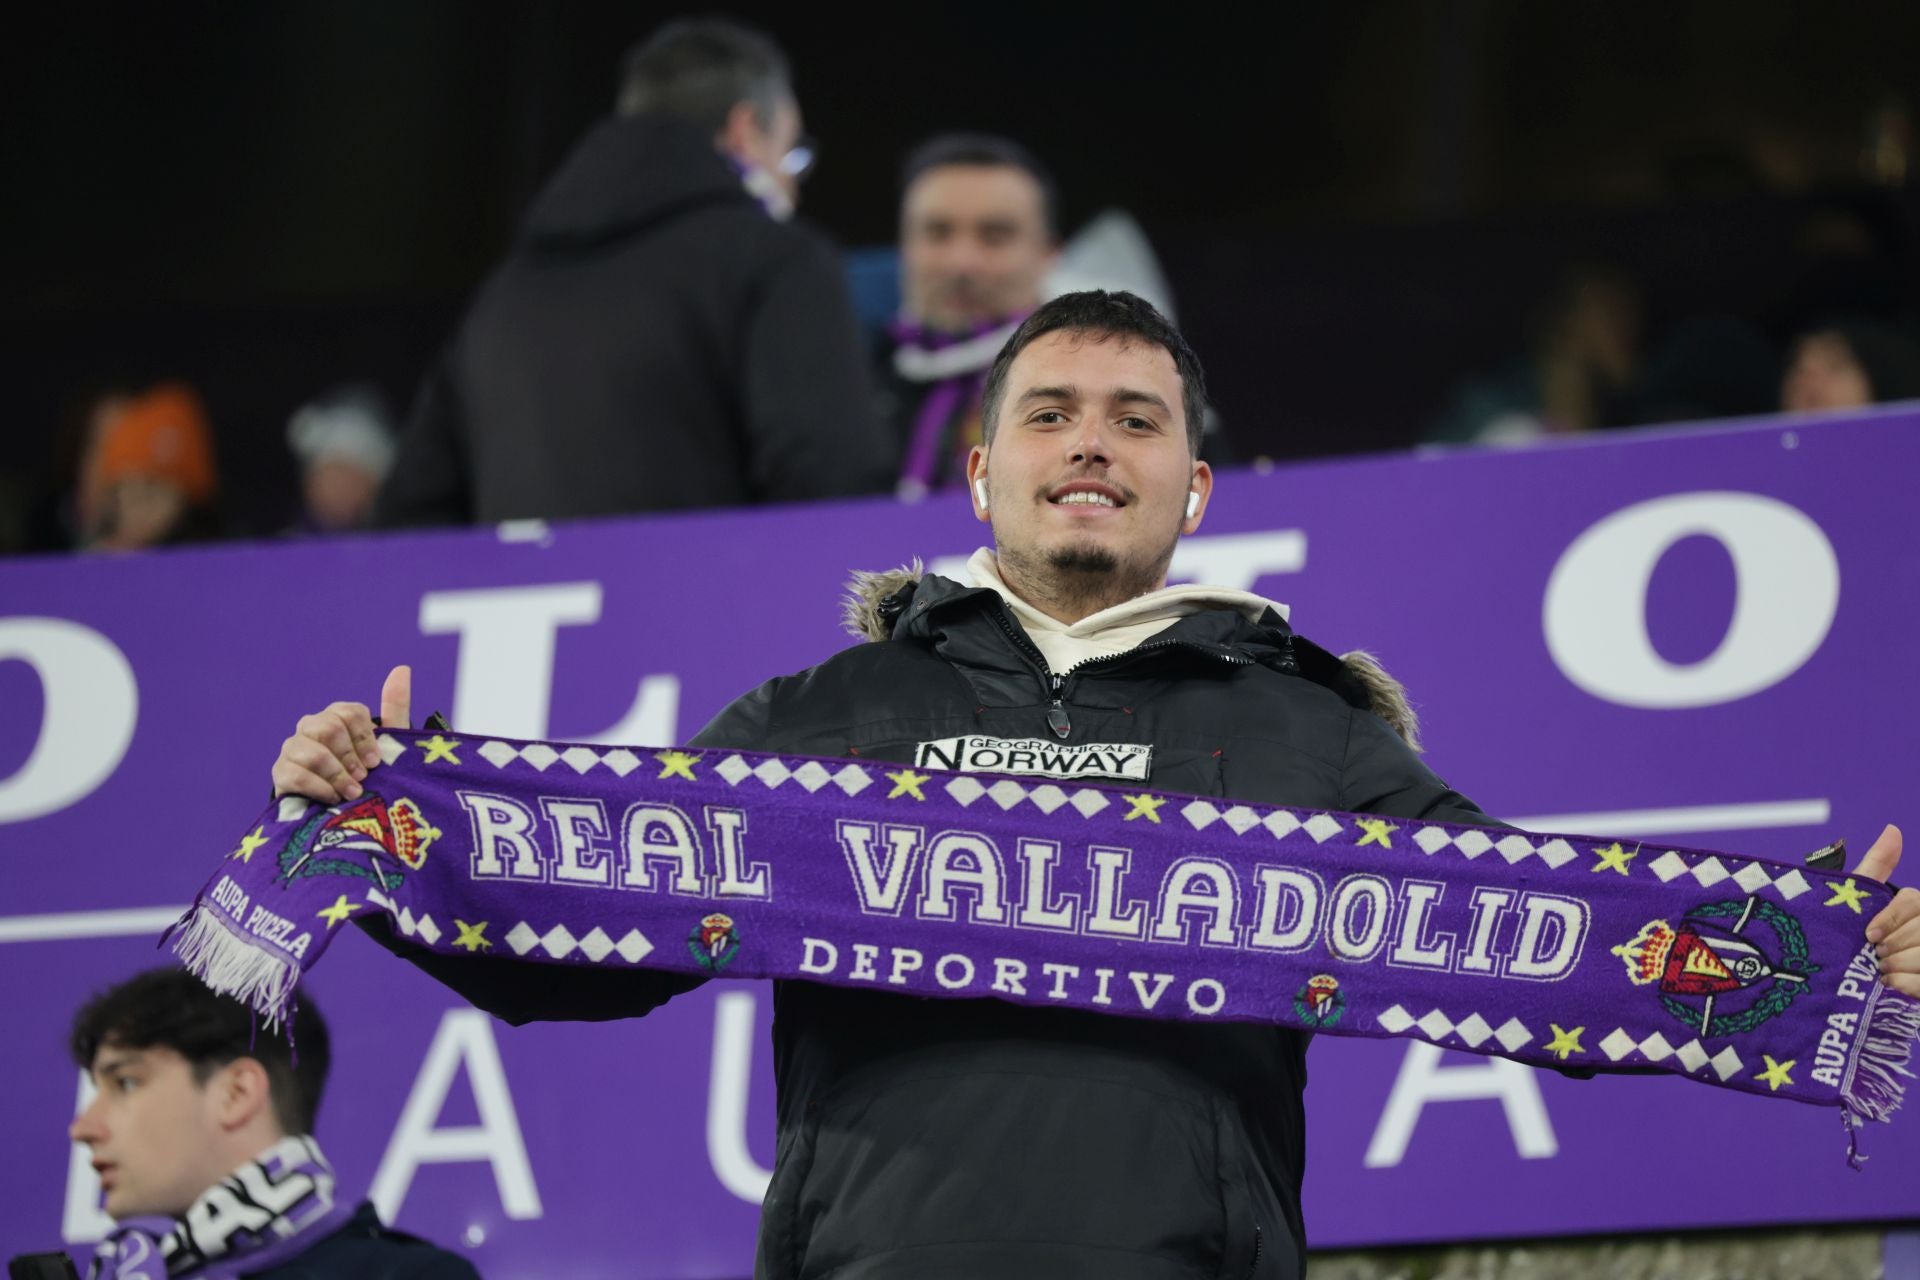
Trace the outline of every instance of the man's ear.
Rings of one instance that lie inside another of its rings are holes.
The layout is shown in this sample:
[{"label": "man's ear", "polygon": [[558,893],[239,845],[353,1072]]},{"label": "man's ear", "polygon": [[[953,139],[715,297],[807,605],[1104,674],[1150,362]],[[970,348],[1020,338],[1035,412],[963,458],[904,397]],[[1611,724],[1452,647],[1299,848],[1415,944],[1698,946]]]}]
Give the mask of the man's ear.
[{"label": "man's ear", "polygon": [[1190,512],[1182,523],[1181,530],[1183,534],[1191,534],[1197,531],[1205,515],[1213,485],[1213,478],[1210,465],[1202,461],[1196,463],[1190,480],[1189,491]]},{"label": "man's ear", "polygon": [[991,523],[989,508],[992,496],[987,479],[987,451],[985,446],[974,446],[970,451],[966,466],[967,485],[972,502],[975,518],[984,523]]},{"label": "man's ear", "polygon": [[745,100],[733,104],[715,138],[716,146],[730,156],[740,160],[752,154],[755,142],[764,131],[753,104]]},{"label": "man's ear", "polygon": [[241,1057],[223,1066],[208,1083],[208,1087],[216,1091],[213,1101],[220,1124],[229,1131],[243,1128],[263,1111],[271,1113],[272,1105],[269,1076],[265,1068],[257,1059]]}]

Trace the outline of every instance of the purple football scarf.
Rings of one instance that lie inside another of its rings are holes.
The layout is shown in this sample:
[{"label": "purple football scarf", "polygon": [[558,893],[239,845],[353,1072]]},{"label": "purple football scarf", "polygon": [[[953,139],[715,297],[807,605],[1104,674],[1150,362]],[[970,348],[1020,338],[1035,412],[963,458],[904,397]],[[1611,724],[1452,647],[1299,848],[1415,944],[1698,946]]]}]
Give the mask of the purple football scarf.
[{"label": "purple football scarf", "polygon": [[906,446],[897,488],[901,497],[915,501],[943,483],[951,483],[963,473],[974,439],[955,438],[954,424],[978,404],[989,368],[1002,345],[1029,313],[1023,312],[1005,321],[979,325],[966,334],[943,334],[902,317],[891,323],[888,331],[895,341],[894,366],[900,377],[911,382],[931,383],[918,411]]},{"label": "purple football scarf", "polygon": [[1049,743],[1008,743],[1005,778],[865,761],[519,741],[468,734],[385,731],[364,796],[332,807],[284,797],[249,828],[179,923],[174,946],[190,970],[276,1021],[287,1015],[297,982],[352,916],[384,911],[401,938],[433,952],[517,957],[528,962],[809,981],[935,998],[980,998],[1180,1021],[1246,1021],[1352,1036],[1405,1036],[1549,1066],[1657,1069],[1753,1093],[1841,1107],[1848,1124],[1889,1118],[1901,1099],[1920,1003],[1882,985],[1863,926],[1892,896],[1880,882],[1750,857],[1591,837],[1536,834],[1036,780],[1033,769],[1089,763]]},{"label": "purple football scarf", "polygon": [[354,1208],[335,1202],[335,1176],[312,1137],[291,1135],[204,1192],[179,1218],[142,1218],[125,1220],[95,1249],[88,1280],[220,1280],[263,1271],[285,1263],[347,1224]]}]

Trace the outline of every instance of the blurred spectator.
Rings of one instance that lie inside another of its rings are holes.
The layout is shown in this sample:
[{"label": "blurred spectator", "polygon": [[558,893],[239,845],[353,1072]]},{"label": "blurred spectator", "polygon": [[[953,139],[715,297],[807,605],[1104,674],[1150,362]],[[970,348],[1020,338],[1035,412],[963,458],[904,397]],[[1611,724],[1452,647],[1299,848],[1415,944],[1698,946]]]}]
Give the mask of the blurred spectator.
[{"label": "blurred spectator", "polygon": [[1011,332],[1041,302],[1045,278],[1058,259],[1057,195],[1052,177],[1032,154],[1012,140],[988,135],[952,133],[933,138],[915,149],[904,164],[900,224],[902,308],[880,348],[880,409],[904,452],[897,491],[908,499],[963,480],[967,452],[980,441],[980,391],[991,362]]},{"label": "blurred spectator", "polygon": [[70,1036],[71,1055],[95,1084],[95,1096],[71,1123],[71,1137],[89,1147],[116,1230],[96,1253],[94,1277],[231,1276],[357,1280],[472,1280],[476,1273],[466,1261],[381,1225],[372,1205],[338,1201],[334,1175],[312,1135],[330,1061],[328,1029],[304,993],[291,1018],[292,1050],[284,1034],[258,1029],[251,1011],[233,997],[217,995],[185,970],[159,967],[102,992],[76,1013]]},{"label": "blurred spectator", "polygon": [[222,533],[214,503],[217,481],[211,432],[200,396],[184,382],[163,383],[122,403],[106,401],[83,465],[75,504],[85,549],[124,550],[214,539]]},{"label": "blurred spectator", "polygon": [[1437,442],[1518,443],[1549,436],[1583,432],[1619,424],[1624,394],[1638,368],[1643,317],[1641,291],[1630,277],[1610,267],[1584,266],[1570,270],[1535,317],[1530,355],[1501,371],[1473,379],[1456,392],[1453,404],[1428,435]]},{"label": "blurred spectator", "polygon": [[671,23],[627,55],[616,115],[593,128],[535,199],[511,251],[484,285],[424,389],[376,508],[377,524],[398,525],[581,516],[804,499],[887,489],[893,452],[871,415],[871,396],[844,279],[835,251],[817,234],[788,221],[810,156],[785,57],[767,36],[731,22],[715,19]]},{"label": "blurred spectator", "polygon": [[96,506],[83,499],[82,482],[87,460],[104,428],[130,401],[132,395],[122,386],[95,387],[68,400],[52,436],[49,461],[40,484],[25,513],[20,549],[32,552],[70,551],[84,545],[86,531],[97,521]]},{"label": "blurred spectator", "polygon": [[288,426],[289,445],[301,465],[303,508],[301,518],[290,532],[320,534],[344,532],[364,528],[370,523],[375,496],[393,461],[394,445],[387,402],[375,388],[364,384],[350,384],[331,391],[297,409]]},{"label": "blurred spectator", "polygon": [[1920,398],[1920,344],[1901,332],[1869,320],[1850,320],[1821,326],[1802,335],[1793,345],[1781,385],[1780,409],[1790,412],[1815,412],[1862,407],[1876,403]]}]

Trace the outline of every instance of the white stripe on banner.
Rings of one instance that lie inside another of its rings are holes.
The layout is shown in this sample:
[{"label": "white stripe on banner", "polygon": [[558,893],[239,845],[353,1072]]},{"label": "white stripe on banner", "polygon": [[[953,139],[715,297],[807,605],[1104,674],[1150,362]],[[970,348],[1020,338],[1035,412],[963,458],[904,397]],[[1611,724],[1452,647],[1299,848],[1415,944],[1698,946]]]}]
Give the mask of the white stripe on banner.
[{"label": "white stripe on banner", "polygon": [[1737,804],[1693,806],[1550,815],[1505,819],[1515,826],[1533,831],[1588,833],[1624,836],[1665,835],[1705,831],[1725,831],[1816,826],[1829,822],[1831,805],[1825,798]]},{"label": "white stripe on banner", "polygon": [[0,943],[91,938],[147,934],[155,937],[184,913],[186,906],[176,906],[0,917]]}]

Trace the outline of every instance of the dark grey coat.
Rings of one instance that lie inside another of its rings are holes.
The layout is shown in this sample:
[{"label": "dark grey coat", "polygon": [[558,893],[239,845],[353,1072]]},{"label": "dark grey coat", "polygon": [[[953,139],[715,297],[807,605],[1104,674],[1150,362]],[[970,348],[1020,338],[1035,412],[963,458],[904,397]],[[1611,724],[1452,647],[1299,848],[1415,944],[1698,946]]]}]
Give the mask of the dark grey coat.
[{"label": "dark grey coat", "polygon": [[888,490],[893,481],[894,447],[873,418],[862,351],[839,257],[822,236],[766,215],[711,143],[682,121],[645,118],[606,120],[588,135],[536,199],[510,254],[485,282],[422,391],[375,513],[381,526],[486,523],[512,518],[563,518],[807,499]]}]

